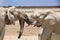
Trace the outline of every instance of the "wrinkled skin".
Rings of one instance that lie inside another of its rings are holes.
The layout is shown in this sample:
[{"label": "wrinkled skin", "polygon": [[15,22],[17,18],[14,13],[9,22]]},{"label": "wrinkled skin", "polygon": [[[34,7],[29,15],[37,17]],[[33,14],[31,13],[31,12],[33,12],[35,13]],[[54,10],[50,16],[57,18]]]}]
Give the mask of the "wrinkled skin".
[{"label": "wrinkled skin", "polygon": [[[60,21],[59,20],[60,20],[60,16],[59,13],[55,13],[55,12],[48,12],[46,14],[43,15],[40,14],[40,16],[36,17],[34,16],[34,17],[32,17],[32,19],[35,19],[36,23],[34,24],[35,26],[40,26],[40,25],[42,26],[43,30],[42,30],[42,33],[39,33],[38,37],[39,36],[39,40],[51,40],[52,33],[60,34],[59,28],[60,29]],[[43,16],[42,19],[41,16]],[[49,14],[48,13],[49,13]],[[48,15],[47,14],[48,14]],[[45,16],[44,16],[45,15]]]}]

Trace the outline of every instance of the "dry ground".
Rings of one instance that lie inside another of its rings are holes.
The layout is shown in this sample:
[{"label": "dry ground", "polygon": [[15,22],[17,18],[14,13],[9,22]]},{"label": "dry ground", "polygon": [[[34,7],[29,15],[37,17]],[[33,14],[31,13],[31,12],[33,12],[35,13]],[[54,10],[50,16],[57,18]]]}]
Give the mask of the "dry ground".
[{"label": "dry ground", "polygon": [[[41,28],[34,27],[30,26],[27,27],[27,23],[26,25],[25,23],[24,32],[22,36],[21,39],[18,39],[18,36],[19,32],[18,34],[19,30],[19,22],[17,21],[15,25],[6,25],[6,28],[4,40],[38,40],[38,35],[39,31]],[[60,36],[56,34],[53,34],[52,39],[53,40],[60,40]]]},{"label": "dry ground", "polygon": [[19,32],[18,34],[19,30],[20,26],[19,28],[19,22],[17,21],[15,25],[6,25],[6,28],[4,40],[38,40],[38,39],[37,35],[40,28],[30,26],[28,28],[26,23],[25,25],[24,30],[24,32],[22,36],[21,39],[18,39],[18,36]]}]

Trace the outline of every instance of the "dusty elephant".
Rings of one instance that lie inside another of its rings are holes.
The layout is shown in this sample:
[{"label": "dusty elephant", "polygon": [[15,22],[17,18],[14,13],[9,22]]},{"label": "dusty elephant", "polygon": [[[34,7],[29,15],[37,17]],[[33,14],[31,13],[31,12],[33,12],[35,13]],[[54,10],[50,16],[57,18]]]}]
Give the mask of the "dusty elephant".
[{"label": "dusty elephant", "polygon": [[3,7],[0,7],[0,40],[3,40],[5,33],[5,25],[9,24],[10,26],[11,23],[9,19],[8,20],[8,16],[7,13],[8,9]]},{"label": "dusty elephant", "polygon": [[[20,17],[18,17],[19,18],[19,21],[21,26],[20,27],[21,27],[20,34],[19,34],[19,38],[23,32],[23,30],[22,30],[24,26],[23,25],[24,25],[24,21],[27,20],[27,22],[29,22],[28,24],[32,24],[39,27],[39,26],[42,26],[43,29],[43,32],[42,33],[39,33],[40,36],[39,37],[41,36],[41,40],[51,40],[51,35],[52,35],[52,32],[57,33],[57,34],[60,34],[59,29],[60,29],[59,25],[60,26],[60,21],[59,21],[60,20],[60,14],[55,12],[47,12],[47,13],[42,13],[41,14],[39,13],[39,16],[31,16],[31,19],[28,18],[28,19],[26,19],[27,17],[23,16],[24,14],[23,15],[19,13],[20,15],[19,15]],[[16,15],[14,14],[14,12],[12,12],[12,13],[15,17],[16,18]],[[29,21],[32,19],[33,21],[30,23]],[[23,21],[20,20],[22,17]],[[28,20],[30,20],[28,21]],[[33,14],[32,14],[33,15]],[[22,16],[21,15],[22,15]]]},{"label": "dusty elephant", "polygon": [[[3,40],[5,33],[5,25],[8,25],[15,24],[15,21],[18,20],[19,20],[20,26],[20,32],[18,38],[20,38],[23,32],[24,26],[24,24],[26,21],[29,25],[30,21],[28,19],[28,18],[26,14],[21,14],[23,13],[17,12],[13,7],[13,11],[11,8],[6,8],[0,7],[0,15],[1,13],[0,18],[0,40]],[[11,10],[12,10],[12,11],[11,12]],[[15,10],[15,11],[14,12],[14,10]],[[15,15],[15,13],[16,13],[16,14]],[[26,19],[25,20],[25,18],[26,18]],[[28,22],[27,22],[27,21],[28,21]]]},{"label": "dusty elephant", "polygon": [[37,16],[34,16],[33,14],[32,19],[36,19],[34,20],[36,21],[34,25],[37,26],[42,26],[43,30],[42,33],[39,33],[39,38],[41,35],[41,39],[38,40],[51,40],[52,33],[60,34],[60,30],[59,32],[60,28],[60,16],[59,12],[47,12],[46,14],[42,13],[41,14],[39,13],[41,15]]},{"label": "dusty elephant", "polygon": [[[24,28],[24,23],[26,22],[29,26],[31,23],[31,22],[26,14],[16,10],[18,8],[13,8],[13,10],[9,8],[8,12],[7,16],[8,14],[9,20],[10,22],[14,24],[15,24],[15,21],[18,20],[19,20],[20,28],[20,30],[18,38],[20,38],[23,32]],[[10,19],[11,19],[11,20],[10,21]]]}]

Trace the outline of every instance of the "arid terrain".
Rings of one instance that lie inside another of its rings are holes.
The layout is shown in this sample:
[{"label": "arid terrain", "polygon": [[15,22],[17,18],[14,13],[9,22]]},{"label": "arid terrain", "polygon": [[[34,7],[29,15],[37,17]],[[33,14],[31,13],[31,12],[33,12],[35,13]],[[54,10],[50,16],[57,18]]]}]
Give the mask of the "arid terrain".
[{"label": "arid terrain", "polygon": [[[27,24],[25,25],[23,34],[21,38],[19,39],[18,38],[18,36],[19,32],[18,34],[19,30],[19,22],[17,20],[16,25],[6,25],[6,30],[4,40],[33,40],[38,40],[38,34],[41,28],[40,26],[40,28],[36,27],[28,26],[27,28]],[[53,33],[52,40],[60,40],[60,35],[54,34]]]},{"label": "arid terrain", "polygon": [[[38,36],[38,32],[40,28],[29,26],[27,28],[27,23],[24,28],[24,31],[22,36],[21,39],[18,40],[37,40],[38,39],[37,34]],[[19,29],[19,22],[17,20],[16,25],[6,25],[6,29],[5,36],[4,40],[13,40],[11,39],[16,40],[18,39]]]},{"label": "arid terrain", "polygon": [[[37,28],[39,27],[32,27],[32,25],[28,26],[26,25],[28,24],[25,24],[24,31],[22,37],[19,39],[18,38],[19,30],[20,26],[19,28],[19,22],[17,20],[15,25],[6,25],[5,34],[4,40],[34,40],[38,40],[38,34],[40,31],[41,27]],[[45,11],[49,11],[56,10],[56,11],[60,10],[60,7],[59,9],[57,8],[58,9],[54,8],[56,9],[52,8],[47,9],[49,8],[43,9],[41,7],[41,10],[39,9],[34,10],[36,9],[32,9],[32,10],[40,12],[39,11],[43,11],[41,12]],[[53,32],[52,40],[60,40],[60,35],[54,34]],[[26,9],[20,9],[26,12],[30,11],[31,13],[31,9],[27,9],[29,10]],[[24,10],[28,10],[26,11]]]}]

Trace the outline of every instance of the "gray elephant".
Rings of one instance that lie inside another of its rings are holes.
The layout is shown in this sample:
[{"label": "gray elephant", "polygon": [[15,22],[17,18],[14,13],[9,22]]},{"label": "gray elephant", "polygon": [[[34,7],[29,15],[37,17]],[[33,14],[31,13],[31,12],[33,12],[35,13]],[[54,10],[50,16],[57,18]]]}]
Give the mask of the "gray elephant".
[{"label": "gray elephant", "polygon": [[42,33],[40,32],[38,36],[39,36],[39,40],[51,40],[52,33],[60,34],[60,30],[59,32],[60,26],[60,14],[57,12],[49,12],[45,13],[39,13],[39,16],[36,16],[32,15],[31,18],[35,20],[31,22],[33,23],[34,22],[36,23],[32,24],[39,27],[41,26],[43,28]]}]

